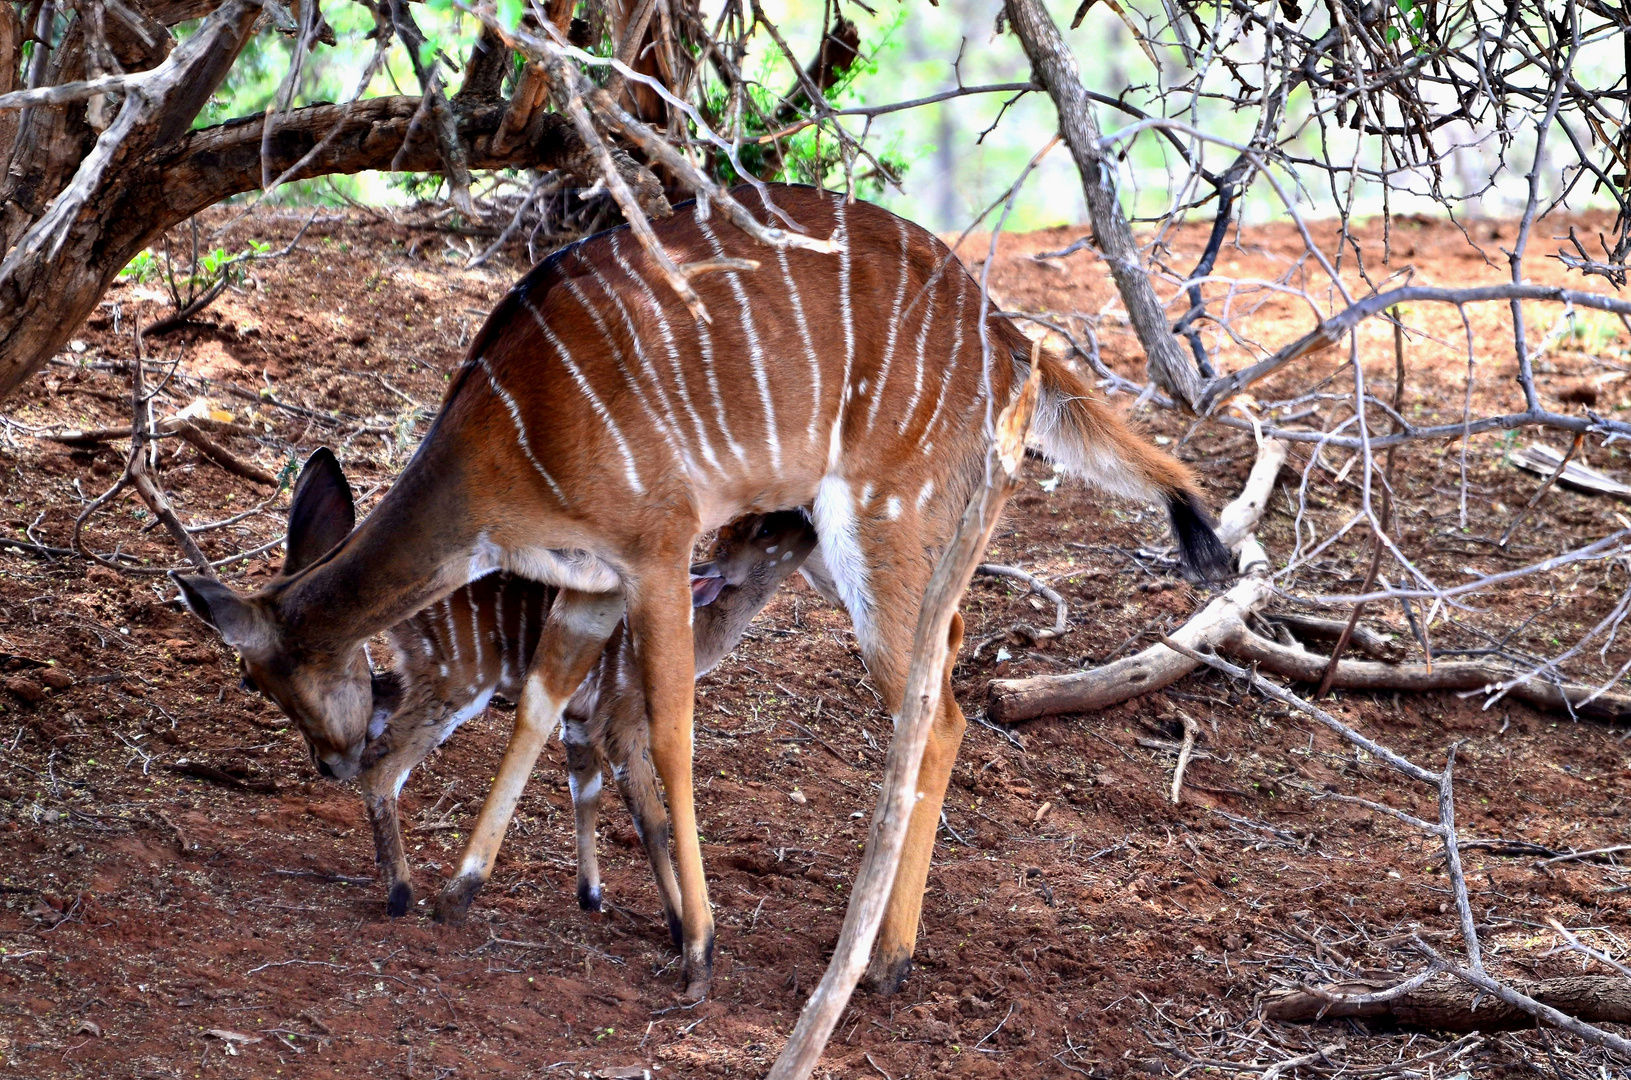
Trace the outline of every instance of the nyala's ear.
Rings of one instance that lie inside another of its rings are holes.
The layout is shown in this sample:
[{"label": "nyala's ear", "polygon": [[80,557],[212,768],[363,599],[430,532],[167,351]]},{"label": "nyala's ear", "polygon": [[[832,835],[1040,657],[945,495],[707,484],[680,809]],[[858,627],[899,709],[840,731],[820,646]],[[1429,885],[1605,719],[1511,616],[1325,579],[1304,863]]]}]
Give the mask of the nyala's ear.
[{"label": "nyala's ear", "polygon": [[712,603],[716,600],[727,582],[714,561],[690,566],[690,582],[694,608],[702,607]]},{"label": "nyala's ear", "polygon": [[253,606],[243,600],[227,586],[211,577],[172,575],[172,579],[180,588],[183,600],[194,614],[217,630],[228,644],[241,651],[248,651],[264,644],[264,625]]},{"label": "nyala's ear", "polygon": [[335,455],[325,446],[313,452],[303,467],[292,497],[286,546],[287,554],[283,569],[283,574],[293,574],[311,565],[344,539],[354,529],[355,509],[351,491]]}]

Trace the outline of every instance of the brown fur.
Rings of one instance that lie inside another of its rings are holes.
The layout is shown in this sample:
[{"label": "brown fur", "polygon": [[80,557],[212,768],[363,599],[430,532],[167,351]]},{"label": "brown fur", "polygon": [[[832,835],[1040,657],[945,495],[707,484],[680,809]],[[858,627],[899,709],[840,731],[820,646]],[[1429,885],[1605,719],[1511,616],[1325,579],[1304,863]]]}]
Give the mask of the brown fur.
[{"label": "brown fur", "polygon": [[[368,746],[360,779],[392,916],[404,915],[412,901],[411,878],[398,818],[397,795],[412,770],[482,708],[493,693],[518,698],[556,588],[498,572],[470,584],[387,632],[396,658],[389,679],[377,683],[375,726],[381,729]],[[577,827],[578,897],[584,909],[600,911],[600,886],[595,838],[603,770],[609,767],[647,853],[670,928],[678,941],[680,898],[668,850],[669,826],[650,756],[644,696],[633,672],[633,647],[621,623],[588,677],[576,690],[564,710],[562,739],[566,746]],[[747,516],[720,529],[710,561],[692,568],[693,590],[702,602],[694,611],[695,664],[699,673],[708,671],[737,644],[751,620],[816,545],[815,533],[801,512]]]},{"label": "brown fur", "polygon": [[[563,586],[546,622],[517,714],[515,733],[456,875],[438,899],[438,914],[458,919],[491,870],[500,839],[540,747],[626,610],[636,669],[648,705],[652,760],[668,794],[681,890],[686,992],[699,997],[709,988],[713,934],[692,795],[693,648],[686,563],[697,536],[743,514],[810,505],[821,545],[805,574],[850,611],[868,668],[890,711],[898,709],[920,601],[934,560],[983,474],[988,425],[1029,371],[1030,344],[1003,318],[979,319],[979,289],[935,237],[883,210],[812,189],[771,186],[769,196],[808,235],[841,241],[842,253],[773,252],[684,206],[655,229],[674,260],[758,259],[755,274],[713,273],[692,282],[712,321],[693,320],[625,229],[611,230],[559,252],[529,274],[491,314],[416,456],[368,519],[334,550],[247,598],[188,578],[188,601],[239,649],[256,680],[291,714],[327,771],[343,778],[359,770],[371,703],[362,643],[495,566]],[[1204,551],[1209,536],[1184,467],[1142,443],[1063,363],[1044,355],[1036,434],[1050,457],[1111,492],[1170,504],[1187,550]],[[922,770],[921,792],[870,977],[874,987],[892,988],[909,962],[938,812],[964,723],[947,688]]]}]

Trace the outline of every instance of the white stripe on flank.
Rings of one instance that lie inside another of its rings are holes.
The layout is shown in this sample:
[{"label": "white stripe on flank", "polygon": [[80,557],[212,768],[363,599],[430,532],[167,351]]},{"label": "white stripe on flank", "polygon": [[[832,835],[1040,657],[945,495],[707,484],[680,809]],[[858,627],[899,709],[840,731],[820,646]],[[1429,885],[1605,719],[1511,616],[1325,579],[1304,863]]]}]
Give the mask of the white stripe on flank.
[{"label": "white stripe on flank", "polygon": [[467,584],[464,588],[464,597],[470,612],[470,620],[474,649],[474,667],[479,678],[483,675],[482,644],[482,637],[479,622],[479,610],[473,594],[471,586]]},{"label": "white stripe on flank", "polygon": [[811,390],[812,406],[807,435],[812,443],[816,440],[818,421],[822,403],[821,396],[821,367],[807,322],[800,295],[791,272],[786,252],[778,249],[777,257],[793,308],[797,325],[811,369]]},{"label": "white stripe on flank", "polygon": [[[817,430],[821,405],[821,369],[798,288],[791,272],[787,254],[784,249],[777,249],[776,256],[793,309],[796,323],[811,370],[811,384],[812,406],[808,429],[808,438],[813,444],[818,436]],[[756,189],[767,213],[770,213],[770,202],[764,188]]]},{"label": "white stripe on flank", "polygon": [[[611,245],[614,257],[619,266],[640,289],[655,318],[675,380],[675,391],[689,416],[704,457],[716,471],[723,471],[690,394],[683,372],[679,351],[664,309],[649,284],[629,262],[621,252],[619,234],[613,234]],[[628,316],[625,312],[624,317],[628,323]]]},{"label": "white stripe on flank", "polygon": [[932,450],[933,444],[929,437],[945,403],[949,386],[957,365],[963,342],[965,299],[965,291],[960,280],[953,285],[956,296],[954,319],[954,338],[950,358],[943,372],[935,407],[919,438],[924,439],[924,454],[928,455]]},{"label": "white stripe on flank", "polygon": [[500,664],[498,676],[500,682],[507,682],[509,675],[509,665],[508,650],[509,638],[505,620],[504,596],[507,589],[501,582],[494,591],[494,624]]},{"label": "white stripe on flank", "polygon": [[845,360],[836,415],[830,432],[827,468],[829,472],[836,470],[841,452],[841,432],[846,408],[851,392],[849,382],[853,365],[855,346],[851,292],[851,257],[845,196],[836,194],[835,218],[836,224],[831,239],[839,245],[839,263],[840,307],[842,312],[845,349]]},{"label": "white stripe on flank", "polygon": [[900,258],[899,279],[889,320],[889,327],[885,352],[877,379],[877,390],[868,413],[867,426],[869,431],[877,417],[892,364],[899,331],[902,307],[905,297],[908,282],[910,266],[908,255],[909,236],[905,219],[897,216],[895,220],[900,239]]},{"label": "white stripe on flank", "polygon": [[921,512],[932,495],[936,486],[932,479],[925,482],[915,501],[916,509]]},{"label": "white stripe on flank", "polygon": [[451,600],[449,596],[441,601],[441,621],[447,635],[451,652],[452,661],[456,663],[460,661],[461,657],[457,634],[457,629],[452,617]]},{"label": "white stripe on flank", "polygon": [[916,343],[916,356],[917,362],[912,395],[902,413],[902,417],[898,427],[898,433],[904,435],[911,421],[921,397],[924,372],[926,342],[935,312],[935,302],[932,290],[926,288],[925,293],[926,305],[924,319],[920,327]]},{"label": "white stripe on flank", "polygon": [[[639,407],[646,414],[651,426],[661,436],[676,460],[683,459],[693,476],[696,471],[687,451],[681,448],[670,428],[657,413],[626,359],[618,342],[597,306],[593,304],[576,278],[566,278],[565,283],[569,291],[592,320],[602,339],[610,349],[617,368]],[[594,266],[584,261],[580,252],[577,256],[578,265],[586,270],[610,296],[611,291],[609,285]]]},{"label": "white stripe on flank", "polygon": [[524,677],[530,658],[527,651],[528,610],[530,606],[531,591],[536,589],[537,585],[531,585],[520,598],[519,611],[519,629],[515,639],[516,657],[515,673],[517,679]]},{"label": "white stripe on flank", "polygon": [[[761,343],[747,298],[738,273],[729,271],[724,275],[738,303],[739,320],[748,344],[750,359],[765,415],[766,439],[773,471],[779,473],[781,466],[781,452],[773,401]],[[724,248],[711,228],[705,222],[699,221],[698,227],[719,260],[727,259]]]},{"label": "white stripe on flank", "polygon": [[485,356],[480,356],[477,361],[486,375],[490,386],[506,407],[516,429],[519,443],[528,461],[548,485],[557,498],[564,504],[568,502],[563,490],[543,467],[532,450],[520,409],[514,399],[500,384]]},{"label": "white stripe on flank", "polygon": [[606,407],[572,359],[564,344],[548,325],[534,306],[530,302],[524,304],[572,377],[617,444],[624,460],[626,478],[636,494],[644,494],[646,490],[640,478],[632,450]]}]

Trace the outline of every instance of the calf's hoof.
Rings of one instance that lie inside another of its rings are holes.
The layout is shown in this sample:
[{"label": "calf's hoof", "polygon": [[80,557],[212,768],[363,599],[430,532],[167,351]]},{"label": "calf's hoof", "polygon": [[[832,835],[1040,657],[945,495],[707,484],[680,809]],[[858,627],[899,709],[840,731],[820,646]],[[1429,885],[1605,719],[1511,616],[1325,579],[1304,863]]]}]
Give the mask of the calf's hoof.
[{"label": "calf's hoof", "polygon": [[388,915],[394,919],[405,916],[411,905],[413,897],[411,885],[405,881],[399,881],[391,885],[388,895],[387,904]]},{"label": "calf's hoof", "polygon": [[577,890],[577,898],[580,909],[587,912],[598,913],[602,912],[602,898],[599,884],[593,884],[586,880],[579,880]]}]

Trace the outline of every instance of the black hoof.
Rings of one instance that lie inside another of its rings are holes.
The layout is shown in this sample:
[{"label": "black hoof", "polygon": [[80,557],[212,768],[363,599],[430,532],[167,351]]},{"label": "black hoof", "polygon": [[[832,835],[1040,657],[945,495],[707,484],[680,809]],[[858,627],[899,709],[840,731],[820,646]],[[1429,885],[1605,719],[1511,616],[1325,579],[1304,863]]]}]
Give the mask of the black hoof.
[{"label": "black hoof", "polygon": [[667,915],[667,921],[672,943],[675,949],[683,953],[683,928],[677,912],[669,911]]},{"label": "black hoof", "polygon": [[462,877],[451,880],[439,895],[435,907],[434,917],[437,922],[453,925],[460,925],[464,920],[470,905],[483,883],[480,879]]},{"label": "black hoof", "polygon": [[875,959],[864,980],[865,987],[875,995],[882,997],[891,996],[902,989],[912,970],[912,961],[909,954],[887,961],[880,958]]},{"label": "black hoof", "polygon": [[400,918],[406,915],[412,902],[412,887],[406,882],[397,882],[391,886],[388,897],[388,913],[391,918]]},{"label": "black hoof", "polygon": [[602,899],[599,885],[592,885],[587,881],[579,881],[577,892],[578,904],[583,911],[599,914],[602,910]]}]

